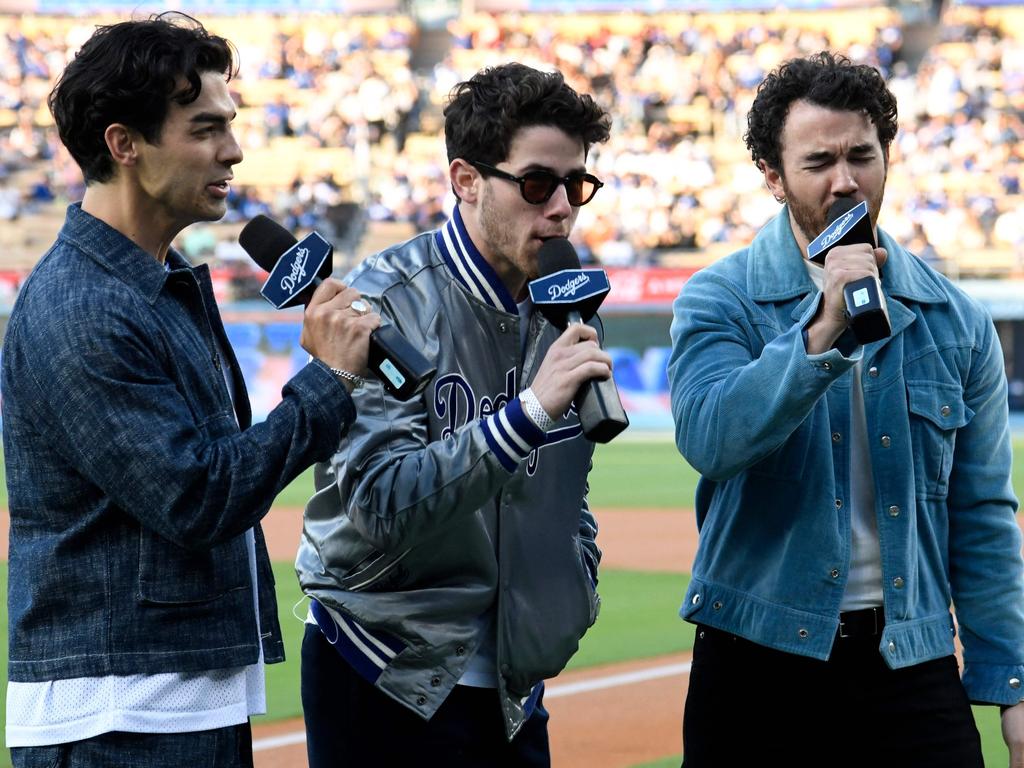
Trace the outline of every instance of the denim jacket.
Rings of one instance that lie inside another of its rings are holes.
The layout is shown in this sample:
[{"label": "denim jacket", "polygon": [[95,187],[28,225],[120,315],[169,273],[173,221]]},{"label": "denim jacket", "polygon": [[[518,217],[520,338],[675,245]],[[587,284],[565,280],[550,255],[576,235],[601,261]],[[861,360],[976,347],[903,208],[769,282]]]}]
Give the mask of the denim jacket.
[{"label": "denim jacket", "polygon": [[761,231],[751,246],[700,271],[686,284],[675,302],[669,370],[677,446],[701,476],[695,501],[701,541],[680,615],[783,651],[824,659],[830,655],[850,559],[850,389],[854,365],[860,360],[880,543],[886,625],[878,648],[891,668],[903,667],[953,653],[954,626],[949,605],[954,604],[964,652],[964,683],[971,700],[1007,704],[1021,700],[1024,671],[1024,584],[1020,533],[1014,518],[1017,504],[1010,481],[1011,456],[1006,385],[1000,346],[990,318],[972,299],[880,231],[880,245],[888,251],[882,282],[892,325],[892,337],[857,348],[846,358],[837,350],[808,356],[801,334],[816,313],[822,296],[810,281],[785,210]]},{"label": "denim jacket", "polygon": [[[168,253],[169,270],[114,229],[72,205],[55,245],[45,254],[23,286],[9,322],[3,350],[3,436],[11,517],[9,563],[9,678],[15,681],[43,681],[70,677],[209,670],[255,663],[259,651],[245,532],[255,528],[263,647],[267,662],[283,660],[270,563],[259,523],[279,490],[315,461],[328,459],[355,413],[346,391],[321,364],[309,364],[284,387],[282,402],[263,423],[253,425],[243,382],[215,306],[208,268],[190,266],[175,252]],[[221,371],[227,365],[235,388],[235,412]]]}]

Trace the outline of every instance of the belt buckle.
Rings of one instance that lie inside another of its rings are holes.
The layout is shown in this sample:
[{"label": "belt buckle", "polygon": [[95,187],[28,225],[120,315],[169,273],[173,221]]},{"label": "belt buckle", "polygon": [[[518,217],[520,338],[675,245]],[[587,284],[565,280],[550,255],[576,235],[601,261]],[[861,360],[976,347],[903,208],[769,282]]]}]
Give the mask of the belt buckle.
[{"label": "belt buckle", "polygon": [[[872,618],[873,624],[871,635],[876,637],[879,633],[879,611],[884,610],[877,607],[870,608]],[[851,636],[845,633],[845,622],[842,621],[841,614],[840,617],[838,635],[841,638],[847,638]]]}]

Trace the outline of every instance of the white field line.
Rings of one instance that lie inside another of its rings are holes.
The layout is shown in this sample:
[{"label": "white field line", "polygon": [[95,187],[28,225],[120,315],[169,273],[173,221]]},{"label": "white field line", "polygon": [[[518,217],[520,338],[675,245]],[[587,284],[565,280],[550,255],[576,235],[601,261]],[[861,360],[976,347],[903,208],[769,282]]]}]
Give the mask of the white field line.
[{"label": "white field line", "polygon": [[[692,665],[689,662],[657,666],[632,672],[609,675],[579,682],[553,685],[546,687],[544,695],[546,700],[583,693],[639,683],[662,678],[688,674]],[[299,731],[253,740],[253,752],[264,751],[305,742],[305,732]]]}]

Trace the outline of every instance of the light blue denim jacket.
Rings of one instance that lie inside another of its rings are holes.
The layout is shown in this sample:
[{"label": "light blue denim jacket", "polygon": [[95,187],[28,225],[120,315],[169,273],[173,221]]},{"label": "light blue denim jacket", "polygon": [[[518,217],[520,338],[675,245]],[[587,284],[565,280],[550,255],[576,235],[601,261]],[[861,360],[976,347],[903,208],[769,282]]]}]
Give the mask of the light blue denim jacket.
[{"label": "light blue denim jacket", "polygon": [[[356,413],[347,392],[321,363],[310,363],[285,385],[281,402],[262,423],[252,425],[244,384],[217,311],[207,266],[191,267],[174,251],[168,252],[169,271],[117,231],[72,204],[56,243],[37,265],[20,292],[7,329],[3,353],[3,438],[11,520],[8,588],[10,681],[44,681],[71,677],[210,670],[256,663],[259,650],[245,531],[255,529],[261,626],[265,660],[281,661],[283,653],[269,558],[259,523],[277,494],[306,467],[331,455]],[[234,410],[222,370],[234,377]]]},{"label": "light blue denim jacket", "polygon": [[882,274],[892,327],[892,337],[857,348],[848,359],[836,350],[808,356],[801,335],[819,306],[820,292],[812,285],[784,209],[748,247],[695,274],[675,300],[669,375],[678,449],[701,475],[695,499],[700,542],[681,616],[786,652],[822,659],[829,657],[850,561],[850,390],[853,365],[860,360],[880,543],[886,623],[879,648],[890,667],[903,667],[953,653],[952,601],[964,650],[964,685],[973,701],[1011,704],[1024,694],[1024,568],[1010,477],[1011,457],[1006,384],[1000,345],[990,318],[974,301],[880,231],[880,244],[889,253]]}]

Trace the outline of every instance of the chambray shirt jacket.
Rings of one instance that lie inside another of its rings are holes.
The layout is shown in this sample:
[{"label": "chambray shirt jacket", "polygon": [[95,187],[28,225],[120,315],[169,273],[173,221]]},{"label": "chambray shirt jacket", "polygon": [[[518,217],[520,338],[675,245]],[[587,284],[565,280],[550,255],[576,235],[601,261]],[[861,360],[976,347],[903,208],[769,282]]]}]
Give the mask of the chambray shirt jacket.
[{"label": "chambray shirt jacket", "polygon": [[675,302],[669,370],[677,446],[701,476],[695,500],[700,543],[680,615],[780,650],[825,660],[831,652],[850,560],[850,390],[854,364],[860,359],[880,544],[885,617],[879,652],[893,669],[952,654],[955,629],[949,606],[954,606],[964,651],[964,685],[972,701],[1013,704],[1024,695],[1024,567],[1012,485],[1006,382],[999,341],[988,313],[956,287],[879,230],[880,245],[889,252],[882,279],[892,326],[892,337],[857,348],[846,358],[837,350],[808,355],[801,334],[816,313],[822,296],[808,275],[785,208],[747,248],[719,261],[690,278]]},{"label": "chambray shirt jacket", "polygon": [[[172,249],[168,255],[169,270],[114,229],[72,205],[56,241],[25,282],[10,318],[3,349],[3,438],[11,517],[9,563],[9,678],[14,681],[43,681],[70,677],[212,670],[256,663],[259,650],[245,531],[255,529],[260,623],[265,660],[283,660],[272,573],[260,522],[276,495],[307,466],[330,457],[355,414],[345,389],[321,363],[308,364],[283,389],[283,400],[262,423],[254,425],[241,375],[218,314],[207,266],[192,267]],[[234,410],[221,370],[228,365],[236,394]],[[220,358],[215,338],[229,359]]]}]

